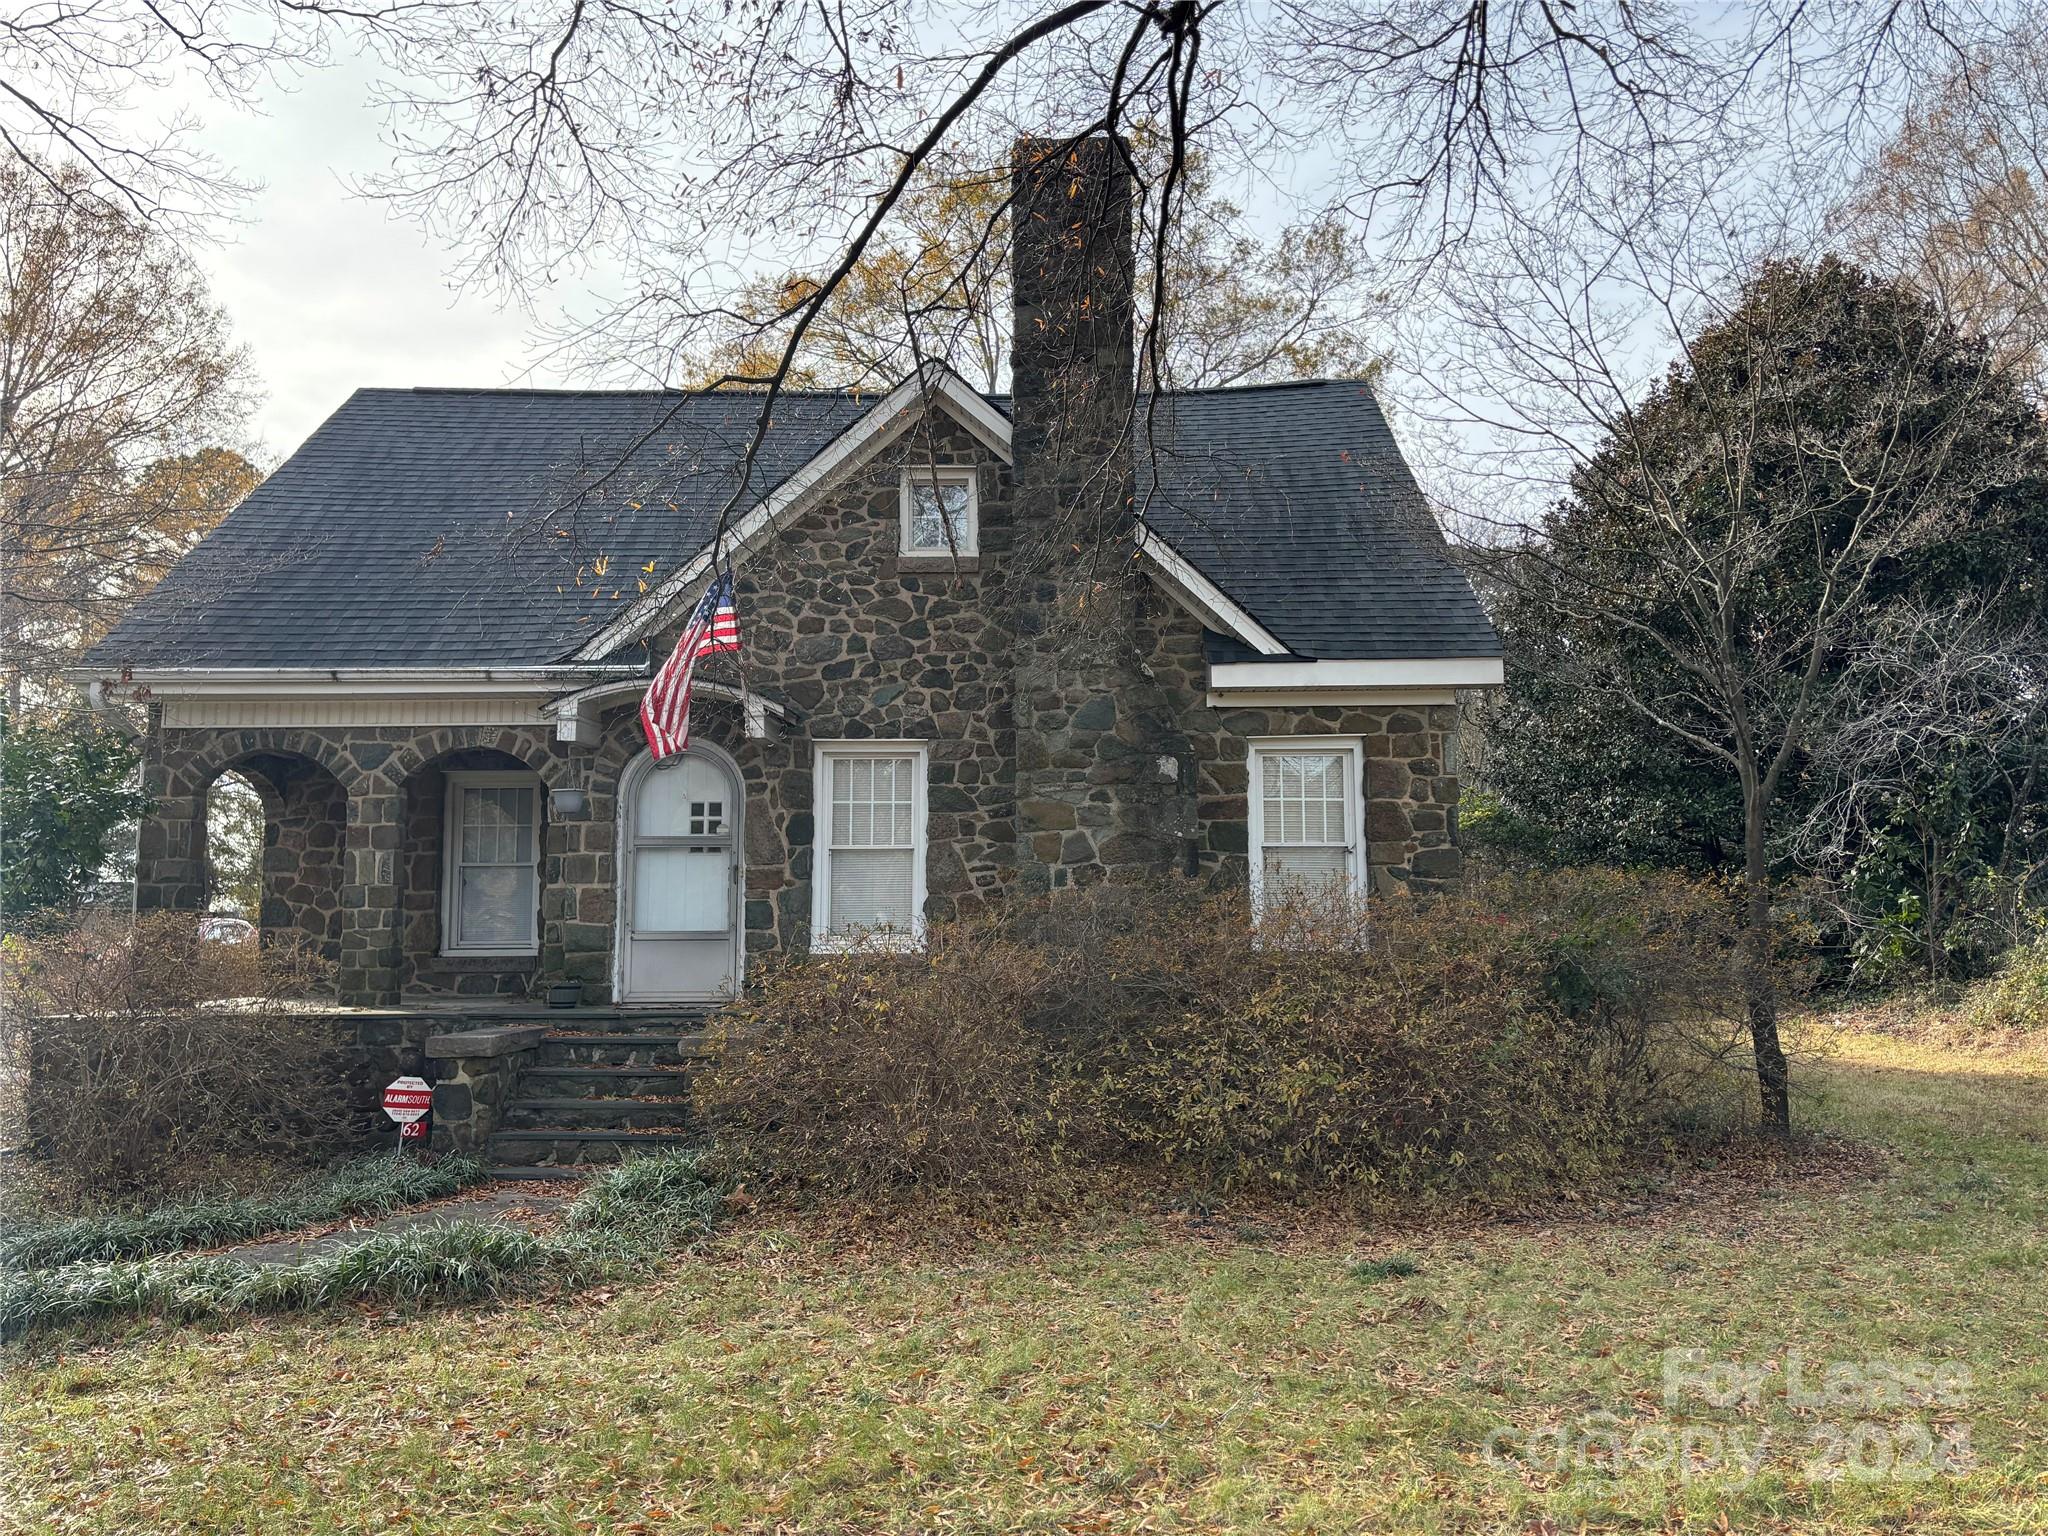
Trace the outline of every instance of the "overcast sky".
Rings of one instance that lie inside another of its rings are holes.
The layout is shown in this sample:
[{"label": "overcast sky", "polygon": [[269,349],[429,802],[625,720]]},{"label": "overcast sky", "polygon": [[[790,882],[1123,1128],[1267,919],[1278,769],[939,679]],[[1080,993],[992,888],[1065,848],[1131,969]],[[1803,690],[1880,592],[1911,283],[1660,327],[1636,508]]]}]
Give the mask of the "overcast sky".
[{"label": "overcast sky", "polygon": [[384,163],[374,114],[365,104],[369,71],[339,66],[311,74],[292,92],[272,92],[264,115],[238,113],[217,101],[204,104],[207,144],[229,166],[264,185],[223,245],[197,253],[269,393],[255,423],[268,466],[288,455],[354,388],[366,385],[491,384],[520,381],[527,321],[476,296],[455,297],[445,279],[445,259],[414,226],[389,219],[380,205],[350,193],[345,182]]}]

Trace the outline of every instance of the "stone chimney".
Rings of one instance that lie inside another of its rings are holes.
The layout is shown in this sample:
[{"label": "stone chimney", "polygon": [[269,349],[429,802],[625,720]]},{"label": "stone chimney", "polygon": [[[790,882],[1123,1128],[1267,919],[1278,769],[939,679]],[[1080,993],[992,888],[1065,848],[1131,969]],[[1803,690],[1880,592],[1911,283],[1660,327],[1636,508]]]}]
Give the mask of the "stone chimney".
[{"label": "stone chimney", "polygon": [[1132,612],[1138,578],[1133,540],[1134,258],[1132,181],[1119,144],[1100,135],[1079,141],[1023,139],[1014,148],[1012,203],[1014,513],[1016,530],[1012,679],[1016,745],[1019,879],[1026,892],[1164,872],[1181,860],[1193,830],[1191,752],[1138,650]]}]

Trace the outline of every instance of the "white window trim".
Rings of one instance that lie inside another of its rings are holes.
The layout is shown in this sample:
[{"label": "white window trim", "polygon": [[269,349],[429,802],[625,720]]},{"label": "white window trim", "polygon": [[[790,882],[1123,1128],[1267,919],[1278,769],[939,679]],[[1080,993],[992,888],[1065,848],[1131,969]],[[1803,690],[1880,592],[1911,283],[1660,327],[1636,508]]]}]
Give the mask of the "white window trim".
[{"label": "white window trim", "polygon": [[[537,957],[540,934],[539,905],[545,849],[545,787],[539,775],[530,772],[453,770],[446,774],[442,843],[440,956],[447,957]],[[457,924],[456,902],[460,861],[460,797],[463,789],[507,786],[531,788],[535,796],[535,910],[533,914],[533,942],[524,946],[459,945],[453,942]]]},{"label": "white window trim", "polygon": [[[816,742],[813,759],[813,837],[811,925],[810,951],[815,954],[834,954],[869,948],[912,951],[922,947],[925,935],[926,871],[928,843],[928,741],[913,739],[899,740],[833,740]],[[898,935],[870,935],[854,939],[829,934],[829,915],[831,816],[830,767],[835,757],[906,756],[914,758],[912,824],[911,931]]]},{"label": "white window trim", "polygon": [[[902,471],[899,488],[899,556],[907,559],[941,561],[978,555],[978,473],[971,466],[908,466]],[[913,487],[920,484],[942,487],[963,485],[967,492],[964,533],[957,541],[957,548],[921,549],[912,546]]]},{"label": "white window trim", "polygon": [[1322,735],[1254,738],[1247,739],[1247,821],[1251,897],[1255,919],[1262,912],[1264,900],[1264,829],[1263,780],[1259,759],[1268,753],[1341,751],[1349,757],[1351,792],[1347,798],[1347,831],[1349,839],[1349,877],[1353,895],[1363,900],[1367,896],[1368,855],[1365,834],[1366,811],[1363,738]]}]

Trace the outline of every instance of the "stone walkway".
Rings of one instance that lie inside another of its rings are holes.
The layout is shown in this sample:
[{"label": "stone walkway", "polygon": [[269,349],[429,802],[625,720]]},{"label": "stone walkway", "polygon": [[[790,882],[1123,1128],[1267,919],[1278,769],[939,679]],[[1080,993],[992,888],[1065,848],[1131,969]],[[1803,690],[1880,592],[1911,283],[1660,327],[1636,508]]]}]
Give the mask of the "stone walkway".
[{"label": "stone walkway", "polygon": [[358,1245],[372,1237],[475,1220],[491,1221],[516,1226],[532,1226],[536,1218],[549,1218],[579,1192],[574,1184],[501,1183],[494,1186],[481,1186],[470,1196],[453,1198],[422,1207],[402,1209],[375,1220],[307,1234],[285,1234],[223,1249],[218,1256],[257,1264],[294,1265]]}]

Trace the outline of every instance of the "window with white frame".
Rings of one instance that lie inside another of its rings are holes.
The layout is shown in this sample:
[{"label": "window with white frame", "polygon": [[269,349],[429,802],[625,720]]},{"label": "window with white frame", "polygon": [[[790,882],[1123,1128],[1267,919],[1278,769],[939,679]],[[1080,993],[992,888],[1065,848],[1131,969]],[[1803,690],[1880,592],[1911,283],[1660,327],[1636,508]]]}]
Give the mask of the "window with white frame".
[{"label": "window with white frame", "polygon": [[1259,740],[1251,745],[1250,847],[1253,893],[1256,907],[1275,901],[1324,899],[1363,892],[1365,874],[1362,832],[1362,744],[1354,740],[1319,737]]},{"label": "window with white frame", "polygon": [[902,552],[911,555],[974,555],[978,549],[978,502],[975,472],[970,468],[913,467],[905,470],[902,479]]},{"label": "window with white frame", "polygon": [[926,820],[925,796],[926,754],[923,743],[820,743],[814,765],[817,826],[813,876],[813,946],[827,949],[865,938],[909,944],[920,938],[925,890]]},{"label": "window with white frame", "polygon": [[537,952],[541,788],[537,777],[525,773],[451,772],[448,777],[444,840],[443,951],[449,954],[532,954]]}]

